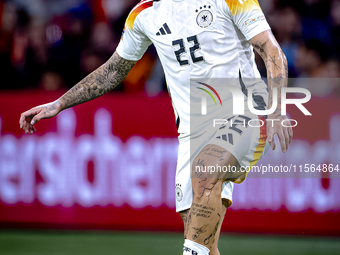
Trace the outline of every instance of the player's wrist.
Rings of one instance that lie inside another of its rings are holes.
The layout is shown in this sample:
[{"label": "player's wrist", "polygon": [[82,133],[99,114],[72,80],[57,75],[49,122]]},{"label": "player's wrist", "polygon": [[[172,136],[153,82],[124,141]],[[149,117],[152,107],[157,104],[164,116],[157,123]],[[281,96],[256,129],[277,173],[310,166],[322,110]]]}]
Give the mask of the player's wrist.
[{"label": "player's wrist", "polygon": [[51,111],[52,110],[56,110],[58,113],[65,109],[61,103],[59,99],[51,103],[49,107]]}]

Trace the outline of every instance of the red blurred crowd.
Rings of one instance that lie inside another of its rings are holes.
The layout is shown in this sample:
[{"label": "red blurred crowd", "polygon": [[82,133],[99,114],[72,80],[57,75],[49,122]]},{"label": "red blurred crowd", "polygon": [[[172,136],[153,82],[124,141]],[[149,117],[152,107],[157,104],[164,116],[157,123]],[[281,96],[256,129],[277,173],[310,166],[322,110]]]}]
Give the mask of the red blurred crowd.
[{"label": "red blurred crowd", "polygon": [[[126,18],[129,12],[139,0],[7,0],[1,0],[0,5],[0,60],[1,74],[0,89],[34,89],[39,88],[48,91],[70,88],[89,73],[97,68],[111,56],[119,42]],[[340,0],[259,0],[260,4],[275,35],[287,57],[289,66],[289,73],[291,78],[340,78]],[[141,60],[134,68],[125,81],[117,89],[126,93],[145,93],[151,96],[156,95],[166,90],[164,75],[153,45]],[[315,92],[323,95],[340,93],[338,81],[324,88],[313,88]],[[266,77],[266,71],[262,60],[257,56],[258,65],[262,75]]]}]

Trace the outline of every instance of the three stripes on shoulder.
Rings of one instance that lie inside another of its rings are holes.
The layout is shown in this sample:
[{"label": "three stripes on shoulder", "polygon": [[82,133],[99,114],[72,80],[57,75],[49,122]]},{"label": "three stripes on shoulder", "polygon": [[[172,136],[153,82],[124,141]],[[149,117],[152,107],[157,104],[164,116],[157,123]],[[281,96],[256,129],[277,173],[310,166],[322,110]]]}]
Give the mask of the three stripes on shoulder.
[{"label": "three stripes on shoulder", "polygon": [[163,26],[158,30],[160,31],[155,34],[158,36],[163,35],[170,34],[172,33],[170,29],[167,24],[168,23],[164,23]]}]

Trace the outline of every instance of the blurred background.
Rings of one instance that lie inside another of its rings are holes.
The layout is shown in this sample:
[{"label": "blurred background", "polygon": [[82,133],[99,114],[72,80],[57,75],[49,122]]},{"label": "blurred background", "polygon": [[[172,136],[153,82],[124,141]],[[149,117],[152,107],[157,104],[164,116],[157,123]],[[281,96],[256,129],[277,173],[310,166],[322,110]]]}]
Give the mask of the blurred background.
[{"label": "blurred background", "polygon": [[[86,75],[101,65],[111,56],[119,42],[126,18],[129,12],[138,1],[134,0],[67,0],[15,0],[11,1],[1,1],[0,9],[1,17],[0,62],[2,73],[2,79],[0,89],[38,89],[48,91],[70,88]],[[288,59],[289,67],[289,74],[291,78],[308,77],[317,78],[340,78],[340,4],[339,0],[297,0],[293,1],[265,0],[259,1],[276,37],[283,49]],[[153,46],[151,46],[147,53],[118,90],[129,94],[146,93],[150,96],[157,95],[166,90],[163,74]],[[258,59],[258,64],[262,74],[266,77],[266,72],[262,60]],[[339,94],[338,88],[326,89],[329,94],[335,92]]]},{"label": "blurred background", "polygon": [[[127,15],[139,0],[1,0],[0,6],[0,254],[160,254],[182,254],[182,221],[175,211],[175,174],[177,155],[177,134],[171,102],[167,92],[163,71],[153,45],[117,89],[94,101],[65,111],[53,119],[40,122],[37,127],[38,131],[35,136],[25,136],[19,128],[18,121],[21,112],[37,105],[53,101],[88,74],[100,66],[111,56],[119,42]],[[298,84],[309,89],[314,97],[306,106],[314,115],[306,118],[296,109],[289,109],[289,115],[300,122],[294,130],[295,138],[289,153],[283,155],[278,151],[272,152],[259,163],[276,165],[305,164],[340,164],[340,46],[340,0],[259,0],[275,35],[288,59],[290,78],[302,78]],[[221,254],[340,254],[340,172],[329,172],[317,173],[311,178],[249,178],[244,184],[235,186],[234,205],[228,210],[220,243]],[[262,60],[257,54],[257,61],[261,74],[265,77],[266,71]],[[319,82],[300,82],[308,78]]]}]

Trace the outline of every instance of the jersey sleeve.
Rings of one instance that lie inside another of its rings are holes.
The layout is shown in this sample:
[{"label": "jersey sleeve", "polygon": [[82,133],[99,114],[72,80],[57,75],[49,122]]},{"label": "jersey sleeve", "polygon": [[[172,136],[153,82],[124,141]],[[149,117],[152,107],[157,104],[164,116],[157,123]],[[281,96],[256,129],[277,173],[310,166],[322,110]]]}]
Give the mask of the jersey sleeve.
[{"label": "jersey sleeve", "polygon": [[131,12],[128,17],[126,21],[121,40],[116,50],[119,55],[123,58],[132,61],[136,61],[140,60],[148,48],[152,43],[148,37],[147,37],[143,31],[141,22],[140,17],[141,12],[145,10],[150,7],[151,7],[150,2],[145,2],[147,3],[142,3],[136,6]]},{"label": "jersey sleeve", "polygon": [[259,4],[257,0],[224,0],[227,5],[227,12],[230,17],[238,28],[243,34],[246,38],[248,40],[252,39],[255,36],[263,32],[271,29]]}]

